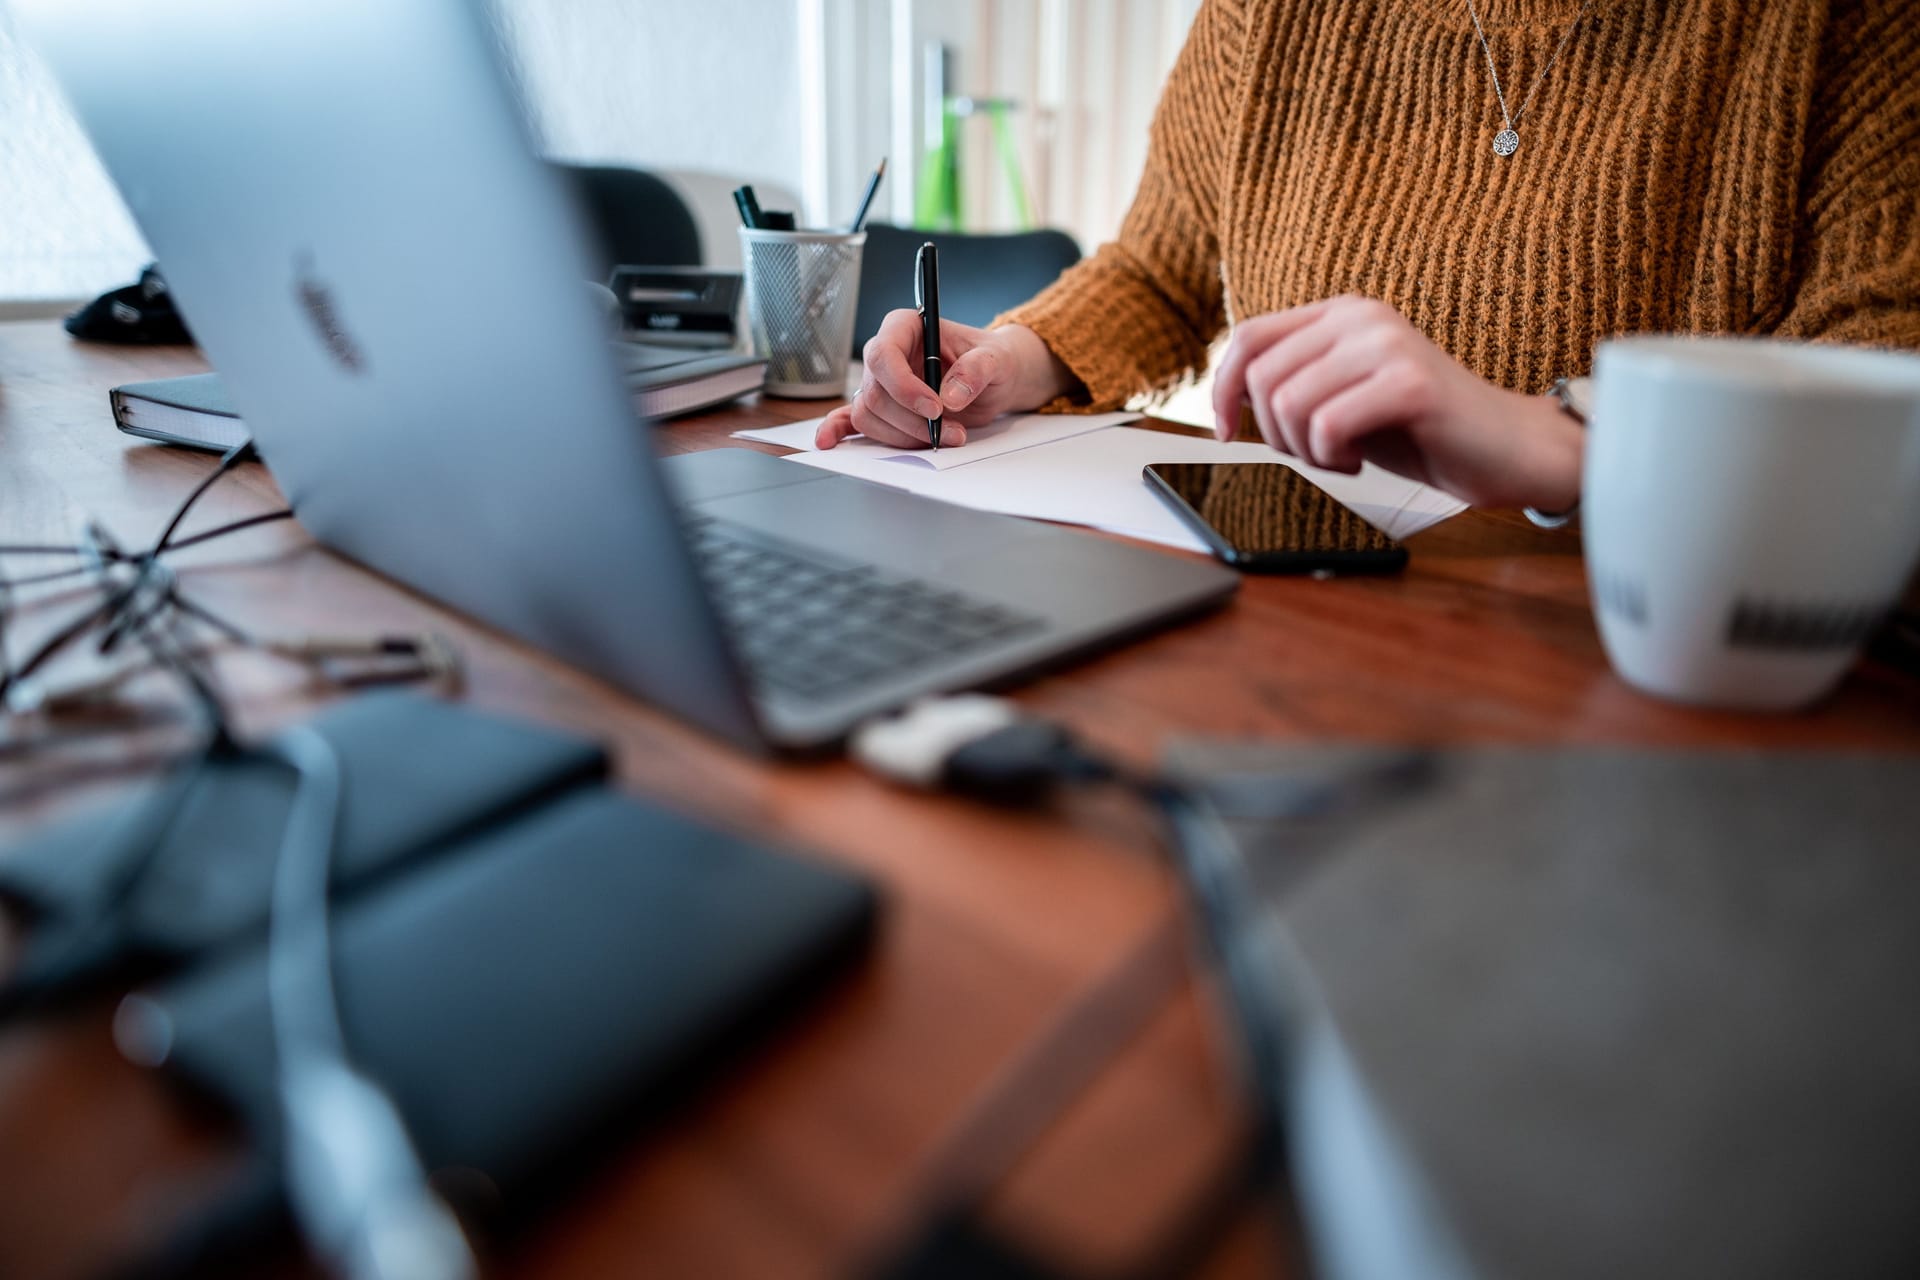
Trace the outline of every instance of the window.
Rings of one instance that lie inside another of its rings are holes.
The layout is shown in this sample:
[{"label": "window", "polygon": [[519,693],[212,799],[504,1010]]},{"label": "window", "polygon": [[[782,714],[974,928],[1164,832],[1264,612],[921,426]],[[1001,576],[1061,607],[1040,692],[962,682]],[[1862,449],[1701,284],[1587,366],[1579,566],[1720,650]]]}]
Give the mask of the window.
[{"label": "window", "polygon": [[79,299],[131,281],[150,255],[118,195],[44,65],[18,38],[12,16],[0,5],[0,302]]}]

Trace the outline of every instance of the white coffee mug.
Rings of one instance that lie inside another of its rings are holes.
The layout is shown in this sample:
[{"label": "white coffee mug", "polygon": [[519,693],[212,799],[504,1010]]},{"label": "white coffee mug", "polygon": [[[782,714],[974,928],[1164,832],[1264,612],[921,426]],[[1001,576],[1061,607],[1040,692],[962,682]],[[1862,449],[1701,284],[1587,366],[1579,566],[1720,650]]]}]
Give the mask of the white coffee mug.
[{"label": "white coffee mug", "polygon": [[1816,699],[1838,682],[1867,638],[1895,604],[1920,555],[1920,356],[1765,339],[1633,337],[1603,343],[1596,357],[1593,414],[1586,447],[1582,514],[1591,597],[1608,657],[1621,676],[1644,691],[1687,702],[1748,709],[1791,709]]}]

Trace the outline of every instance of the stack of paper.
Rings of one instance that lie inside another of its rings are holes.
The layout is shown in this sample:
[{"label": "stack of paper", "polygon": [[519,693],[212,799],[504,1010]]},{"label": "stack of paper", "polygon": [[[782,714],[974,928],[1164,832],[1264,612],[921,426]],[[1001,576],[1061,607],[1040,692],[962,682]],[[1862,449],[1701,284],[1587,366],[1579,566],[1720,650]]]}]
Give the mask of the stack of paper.
[{"label": "stack of paper", "polygon": [[1220,443],[1207,436],[1169,433],[1125,426],[1141,415],[1012,415],[969,431],[967,444],[938,451],[897,449],[855,435],[828,452],[814,449],[817,420],[735,433],[735,437],[802,450],[790,460],[975,509],[1082,525],[1189,550],[1206,549],[1140,478],[1143,467],[1152,463],[1266,462],[1289,465],[1391,537],[1404,538],[1465,509],[1464,504],[1430,487],[1369,465],[1354,477],[1306,466],[1257,442]]}]

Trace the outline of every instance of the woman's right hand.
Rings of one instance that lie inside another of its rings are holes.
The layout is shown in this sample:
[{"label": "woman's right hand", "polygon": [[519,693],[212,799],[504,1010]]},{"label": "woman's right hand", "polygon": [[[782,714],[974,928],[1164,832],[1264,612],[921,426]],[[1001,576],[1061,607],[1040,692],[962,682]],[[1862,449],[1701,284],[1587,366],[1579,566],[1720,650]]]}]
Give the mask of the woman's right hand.
[{"label": "woman's right hand", "polygon": [[1073,387],[1075,380],[1035,332],[1017,324],[986,330],[942,319],[939,339],[945,370],[938,395],[922,380],[922,327],[919,314],[910,308],[890,312],[864,350],[865,373],[853,401],[832,411],[816,432],[816,448],[829,449],[856,432],[891,447],[922,448],[929,447],[928,418],[943,417],[942,445],[964,445],[968,428],[981,425],[1003,414],[1037,409]]}]

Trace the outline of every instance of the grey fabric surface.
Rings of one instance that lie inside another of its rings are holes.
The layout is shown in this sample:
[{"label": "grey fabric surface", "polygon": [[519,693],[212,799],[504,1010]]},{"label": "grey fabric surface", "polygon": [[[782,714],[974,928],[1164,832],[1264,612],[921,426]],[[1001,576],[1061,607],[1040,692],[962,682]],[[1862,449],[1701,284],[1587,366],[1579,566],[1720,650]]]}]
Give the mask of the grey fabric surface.
[{"label": "grey fabric surface", "polygon": [[[1410,793],[1372,793],[1339,817],[1232,823],[1302,971],[1382,1124],[1477,1273],[1493,1276],[1920,1276],[1920,758],[1479,749],[1435,757],[1434,777]],[[1330,775],[1370,759],[1368,753],[1187,744],[1173,763],[1194,774]]]}]

